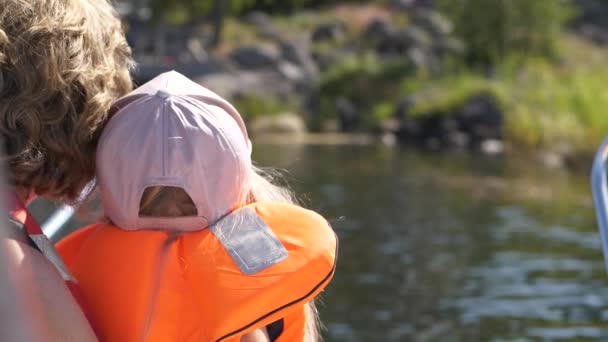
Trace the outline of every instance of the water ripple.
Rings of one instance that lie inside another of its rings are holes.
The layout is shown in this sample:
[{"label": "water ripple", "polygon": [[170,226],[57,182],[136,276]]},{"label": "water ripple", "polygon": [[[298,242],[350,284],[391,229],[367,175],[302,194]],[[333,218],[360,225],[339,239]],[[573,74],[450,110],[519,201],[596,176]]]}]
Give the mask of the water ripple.
[{"label": "water ripple", "polygon": [[604,340],[608,338],[608,327],[586,326],[584,324],[594,325],[608,317],[608,289],[603,281],[593,281],[593,273],[603,269],[602,259],[586,259],[569,255],[563,252],[525,252],[514,250],[503,250],[515,235],[525,241],[531,238],[540,238],[544,241],[553,241],[559,246],[573,245],[588,250],[601,250],[598,233],[582,232],[565,226],[545,225],[525,215],[523,210],[513,207],[505,207],[497,210],[497,215],[501,223],[492,227],[490,233],[502,250],[494,252],[487,261],[467,272],[463,286],[457,295],[442,301],[442,308],[458,310],[461,322],[465,324],[478,324],[482,319],[489,318],[502,320],[511,319],[533,322],[553,322],[549,327],[537,324],[518,332],[518,339],[511,339],[507,336],[498,338],[492,341],[528,341],[528,338],[542,338],[548,340],[558,340],[582,338]]}]

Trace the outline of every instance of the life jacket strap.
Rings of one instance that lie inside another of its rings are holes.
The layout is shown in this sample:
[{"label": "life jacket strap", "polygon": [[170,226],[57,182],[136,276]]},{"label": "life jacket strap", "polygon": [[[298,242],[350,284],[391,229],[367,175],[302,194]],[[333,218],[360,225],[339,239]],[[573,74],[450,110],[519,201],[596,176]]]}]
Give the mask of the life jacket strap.
[{"label": "life jacket strap", "polygon": [[71,294],[83,311],[87,319],[97,336],[99,336],[98,332],[90,316],[91,311],[87,309],[81,290],[76,279],[72,274],[57,251],[54,245],[43,232],[39,224],[19,199],[13,194],[10,199],[9,219],[16,224],[22,225],[29,239],[34,245],[53,265],[57,270],[66,284]]},{"label": "life jacket strap", "polygon": [[12,201],[11,210],[9,214],[13,220],[22,224],[25,229],[25,232],[38,249],[54,266],[61,275],[63,280],[78,283],[74,276],[73,276],[56,250],[54,245],[43,232],[39,224],[26,208],[16,196],[12,196]]}]

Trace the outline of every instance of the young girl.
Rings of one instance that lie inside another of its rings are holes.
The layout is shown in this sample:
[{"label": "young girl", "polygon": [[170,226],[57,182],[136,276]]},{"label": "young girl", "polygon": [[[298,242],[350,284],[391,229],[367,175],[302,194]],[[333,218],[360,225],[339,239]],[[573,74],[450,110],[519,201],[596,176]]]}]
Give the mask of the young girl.
[{"label": "young girl", "polygon": [[116,103],[114,115],[103,132],[97,151],[97,178],[107,222],[94,225],[74,233],[59,244],[58,248],[80,285],[101,340],[119,341],[316,341],[318,337],[313,299],[328,283],[334,275],[337,240],[327,222],[317,214],[294,205],[289,192],[274,185],[252,166],[250,142],[242,119],[232,106],[217,95],[177,73],[171,72],[159,76]]}]

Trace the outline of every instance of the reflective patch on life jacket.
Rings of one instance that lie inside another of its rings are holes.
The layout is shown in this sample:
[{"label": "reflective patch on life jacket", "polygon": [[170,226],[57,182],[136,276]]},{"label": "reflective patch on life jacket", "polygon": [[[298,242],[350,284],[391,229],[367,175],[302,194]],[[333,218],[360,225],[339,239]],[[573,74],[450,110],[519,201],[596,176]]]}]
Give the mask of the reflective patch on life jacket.
[{"label": "reflective patch on life jacket", "polygon": [[245,208],[228,215],[209,227],[211,231],[226,249],[243,274],[251,275],[259,272],[286,259],[289,253],[273,232],[252,208]]}]

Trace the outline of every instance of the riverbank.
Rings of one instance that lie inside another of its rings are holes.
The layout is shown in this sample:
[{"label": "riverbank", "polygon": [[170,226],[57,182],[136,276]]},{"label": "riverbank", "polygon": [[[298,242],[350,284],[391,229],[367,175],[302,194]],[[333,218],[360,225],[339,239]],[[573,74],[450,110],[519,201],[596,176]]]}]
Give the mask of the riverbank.
[{"label": "riverbank", "polygon": [[429,113],[443,113],[447,115],[458,112],[471,97],[480,94],[485,94],[496,100],[497,105],[504,118],[504,140],[517,149],[541,150],[560,155],[566,163],[589,162],[602,140],[608,132],[608,117],[605,112],[608,105],[608,70],[605,66],[605,62],[608,57],[608,50],[570,34],[563,34],[560,41],[561,57],[555,61],[535,59],[520,65],[504,65],[488,77],[468,72],[459,73],[424,82],[414,81],[412,87],[420,96],[411,110],[412,116],[423,117]]},{"label": "riverbank", "polygon": [[303,133],[299,134],[283,133],[267,133],[257,135],[253,138],[254,143],[267,144],[275,144],[310,145],[369,145],[381,143],[381,140],[372,134],[360,133],[353,134],[343,133]]},{"label": "riverbank", "polygon": [[[186,52],[161,58],[162,62],[142,63],[138,72],[140,81],[162,70],[177,69],[231,100],[242,114],[253,133],[261,126],[264,133],[293,133],[296,141],[308,143],[339,133],[371,135],[386,143],[399,143],[433,149],[454,149],[496,154],[512,151],[545,155],[539,159],[555,166],[579,167],[588,165],[604,134],[608,132],[608,118],[602,113],[608,104],[608,72],[602,63],[608,56],[608,48],[601,44],[601,34],[590,37],[582,19],[573,20],[578,25],[557,35],[556,52],[552,57],[509,56],[496,65],[484,69],[465,67],[462,61],[468,48],[458,36],[451,21],[437,9],[418,4],[424,1],[398,2],[388,6],[376,3],[358,4],[342,4],[298,11],[292,14],[270,16],[256,11],[239,18],[226,18],[220,44],[211,51],[196,50],[196,38],[184,42],[184,49],[170,49]],[[321,135],[303,136],[302,131]],[[340,138],[341,143],[351,140]]]}]

